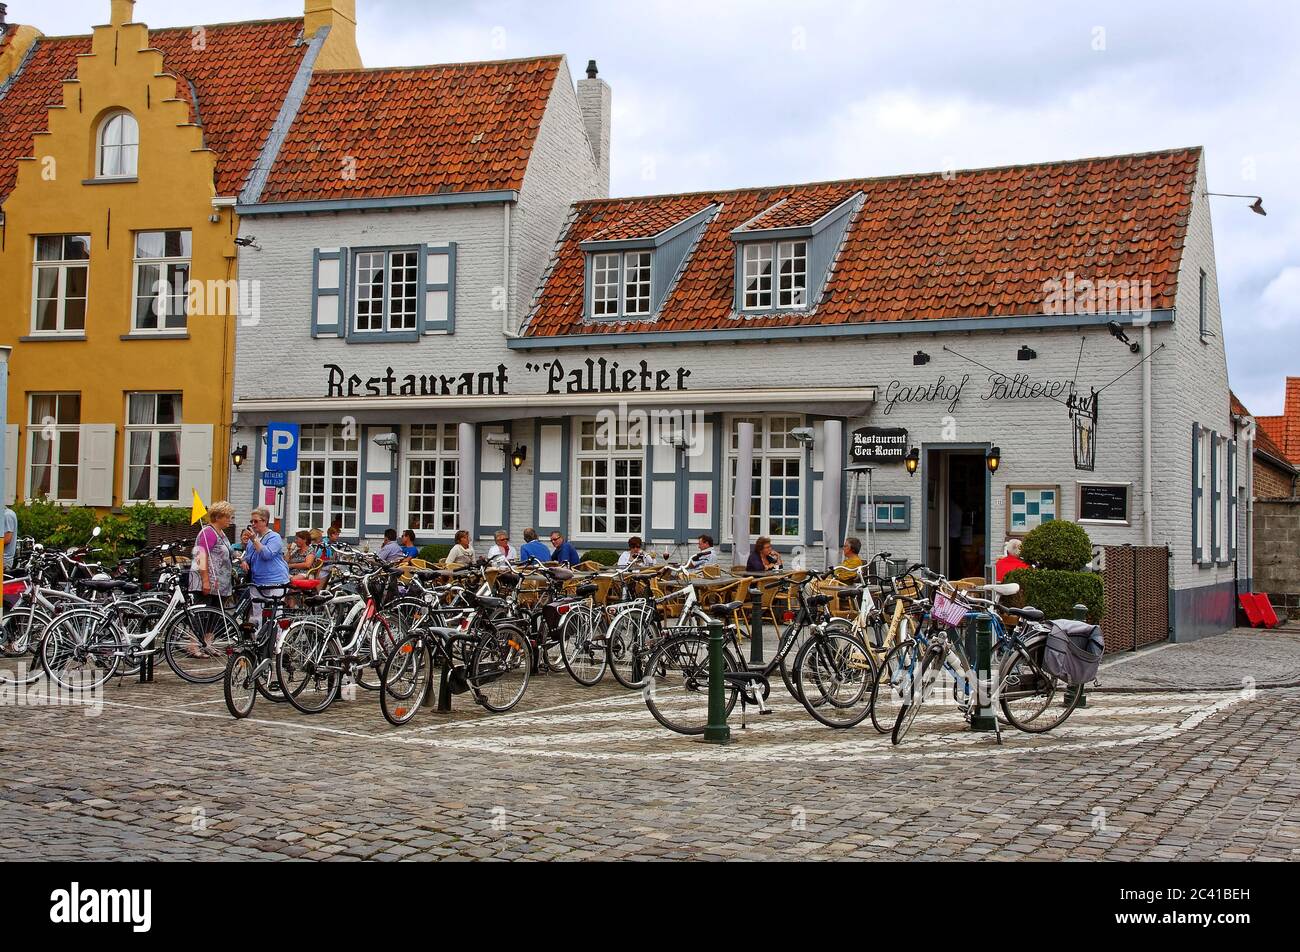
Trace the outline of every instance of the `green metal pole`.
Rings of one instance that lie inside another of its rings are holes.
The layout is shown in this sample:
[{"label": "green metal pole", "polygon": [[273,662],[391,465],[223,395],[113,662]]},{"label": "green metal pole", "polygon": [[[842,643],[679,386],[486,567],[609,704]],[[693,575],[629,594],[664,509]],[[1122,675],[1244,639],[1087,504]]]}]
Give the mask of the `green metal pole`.
[{"label": "green metal pole", "polygon": [[731,733],[728,725],[725,700],[724,629],[720,620],[713,620],[710,625],[709,646],[709,707],[708,718],[709,722],[704,734],[704,741],[711,744],[726,745],[730,743]]},{"label": "green metal pole", "polygon": [[991,690],[992,686],[993,626],[991,617],[986,614],[980,614],[976,623],[976,657],[975,662],[976,696],[973,702],[977,705],[977,710],[971,719],[971,729],[975,732],[993,732],[997,730],[996,716],[992,706]]},{"label": "green metal pole", "polygon": [[[1076,688],[1072,688],[1067,695],[1066,702],[1067,707],[1073,699],[1073,695],[1077,693],[1079,697],[1077,707],[1083,709],[1088,707],[1088,703],[1084,685],[1080,685]],[[1073,608],[1073,614],[1076,621],[1086,622],[1088,619],[1088,609],[1086,605],[1078,604]]]}]

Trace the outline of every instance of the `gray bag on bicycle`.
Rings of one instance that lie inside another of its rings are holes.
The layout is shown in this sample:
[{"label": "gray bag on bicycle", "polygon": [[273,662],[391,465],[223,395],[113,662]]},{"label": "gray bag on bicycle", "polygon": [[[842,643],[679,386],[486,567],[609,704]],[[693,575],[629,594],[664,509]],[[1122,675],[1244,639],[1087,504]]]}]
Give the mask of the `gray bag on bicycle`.
[{"label": "gray bag on bicycle", "polygon": [[1045,670],[1072,685],[1083,685],[1095,680],[1104,655],[1105,645],[1101,627],[1084,622],[1069,620],[1058,620],[1053,622],[1044,651],[1043,666]]}]

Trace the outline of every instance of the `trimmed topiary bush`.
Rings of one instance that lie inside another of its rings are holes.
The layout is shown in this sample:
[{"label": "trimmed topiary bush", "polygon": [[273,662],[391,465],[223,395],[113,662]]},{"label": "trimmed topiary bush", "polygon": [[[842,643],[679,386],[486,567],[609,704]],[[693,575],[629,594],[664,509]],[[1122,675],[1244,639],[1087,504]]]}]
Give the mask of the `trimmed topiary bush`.
[{"label": "trimmed topiary bush", "polygon": [[582,562],[595,562],[607,567],[617,565],[621,554],[611,550],[601,550],[597,549],[586,553],[582,557]]},{"label": "trimmed topiary bush", "polygon": [[1055,521],[1043,524],[1031,531],[1024,539],[1021,556],[1024,561],[1041,569],[1074,572],[1082,571],[1093,559],[1093,546],[1085,530],[1077,524],[1065,521]]},{"label": "trimmed topiary bush", "polygon": [[1074,607],[1079,604],[1087,605],[1089,612],[1089,622],[1099,625],[1106,612],[1102,577],[1094,573],[1053,570],[1028,570],[1012,571],[1006,578],[1006,582],[1019,584],[1022,590],[1016,599],[1018,605],[1036,608],[1044,612],[1049,620],[1074,618]]},{"label": "trimmed topiary bush", "polygon": [[438,563],[446,561],[450,554],[452,546],[446,545],[428,545],[421,548],[419,552],[418,558],[429,563]]}]

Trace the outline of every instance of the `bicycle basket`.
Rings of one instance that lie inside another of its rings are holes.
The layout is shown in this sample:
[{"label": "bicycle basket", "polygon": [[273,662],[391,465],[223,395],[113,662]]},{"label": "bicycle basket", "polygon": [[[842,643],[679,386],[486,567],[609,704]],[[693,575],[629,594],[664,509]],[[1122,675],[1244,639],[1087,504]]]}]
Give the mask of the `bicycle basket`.
[{"label": "bicycle basket", "polygon": [[949,627],[958,628],[963,624],[966,616],[970,609],[963,601],[949,597],[942,592],[936,592],[931,611],[932,618]]}]

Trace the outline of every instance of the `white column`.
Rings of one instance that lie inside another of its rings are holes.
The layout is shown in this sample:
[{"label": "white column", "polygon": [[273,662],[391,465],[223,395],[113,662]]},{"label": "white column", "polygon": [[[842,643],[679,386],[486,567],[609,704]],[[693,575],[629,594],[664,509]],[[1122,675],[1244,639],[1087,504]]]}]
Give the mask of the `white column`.
[{"label": "white column", "polygon": [[826,552],[827,566],[839,565],[842,542],[840,538],[841,503],[843,471],[843,426],[840,420],[827,420],[824,425],[822,505],[823,540]]},{"label": "white column", "polygon": [[[752,469],[755,426],[749,422],[739,422],[738,427],[738,447],[736,467],[737,475],[733,500],[733,537],[734,547],[733,564],[742,565],[748,560],[750,550],[749,523],[752,497]],[[724,472],[723,479],[728,478]]]},{"label": "white column", "polygon": [[477,512],[476,508],[478,484],[477,479],[477,430],[474,424],[461,423],[458,430],[459,470],[459,527],[468,531],[472,545],[477,536]]}]

